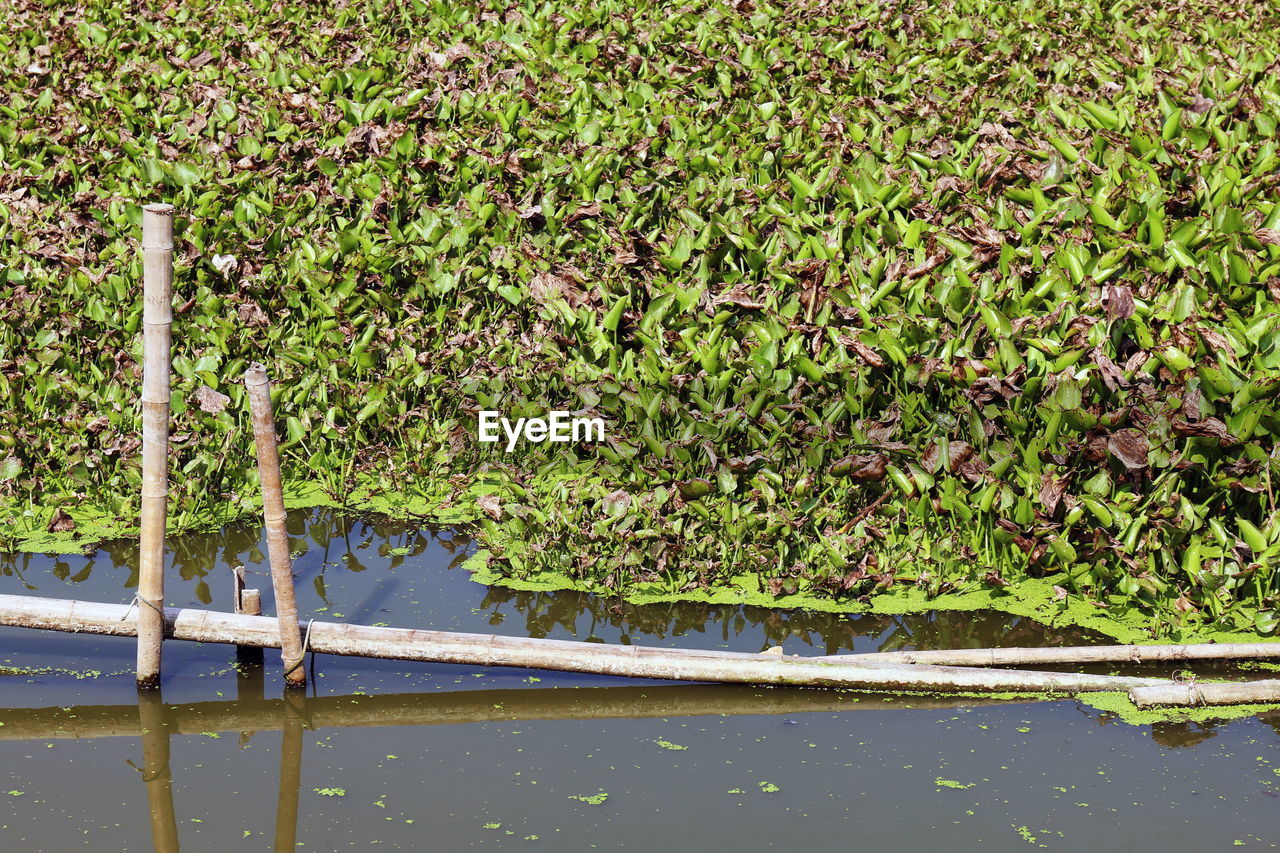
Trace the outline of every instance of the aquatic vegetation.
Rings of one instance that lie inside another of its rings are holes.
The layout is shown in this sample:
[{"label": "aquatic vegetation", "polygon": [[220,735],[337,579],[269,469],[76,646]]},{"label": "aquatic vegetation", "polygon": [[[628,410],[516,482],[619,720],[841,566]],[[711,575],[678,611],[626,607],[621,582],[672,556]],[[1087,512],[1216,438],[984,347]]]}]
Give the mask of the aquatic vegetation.
[{"label": "aquatic vegetation", "polygon": [[974,787],[976,783],[963,783],[956,780],[945,779],[941,777],[937,777],[934,784],[940,787],[944,787],[962,790]]},{"label": "aquatic vegetation", "polygon": [[[0,50],[11,59],[0,133],[0,547],[70,548],[131,530],[137,511],[138,205],[159,198],[179,205],[174,414],[174,529],[215,525],[257,506],[241,374],[254,359],[270,365],[292,505],[324,502],[476,524],[489,579],[662,598],[731,595],[778,604],[851,608],[984,600],[1151,636],[1275,632],[1280,534],[1273,480],[1280,471],[1280,204],[1276,203],[1279,18],[1273,4],[1039,3],[622,3],[513,5],[376,2],[343,8],[200,2],[140,13],[118,4],[15,4]],[[605,444],[522,444],[514,454],[476,439],[478,411],[537,418],[555,409],[605,418]]]}]

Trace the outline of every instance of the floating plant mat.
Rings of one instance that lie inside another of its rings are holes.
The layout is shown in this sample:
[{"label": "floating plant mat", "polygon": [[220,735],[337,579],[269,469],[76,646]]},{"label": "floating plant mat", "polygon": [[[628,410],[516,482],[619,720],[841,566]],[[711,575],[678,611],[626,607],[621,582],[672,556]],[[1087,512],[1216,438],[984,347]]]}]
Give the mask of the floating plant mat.
[{"label": "floating plant mat", "polygon": [[[1223,722],[1224,709],[1139,718],[1107,696],[1043,702],[1021,697],[886,696],[860,692],[634,682],[582,675],[321,657],[305,699],[281,699],[278,664],[237,670],[229,647],[166,642],[164,690],[159,706],[140,708],[132,682],[132,640],[0,629],[0,767],[0,823],[6,839],[27,849],[150,849],[148,788],[143,727],[166,741],[177,837],[184,851],[259,849],[281,831],[303,850],[379,846],[455,850],[478,844],[526,849],[538,843],[568,850],[647,848],[832,849],[855,832],[869,847],[924,851],[945,842],[961,851],[1026,850],[1029,841],[1053,849],[1213,849],[1237,841],[1263,848],[1280,836],[1280,715],[1266,710]],[[526,591],[476,585],[461,564],[474,546],[463,536],[321,510],[290,514],[304,618],[744,651],[782,645],[789,655],[942,647],[1089,643],[1103,637],[997,613],[841,614],[687,602],[638,605],[572,591]],[[251,582],[268,594],[260,527],[248,524],[172,540],[169,592],[173,604],[229,608],[230,567],[245,564]],[[110,601],[130,599],[131,546],[121,543],[88,556],[7,555],[0,591]],[[280,793],[282,767],[299,767],[297,817]]]},{"label": "floating plant mat", "polygon": [[[521,583],[549,575],[614,593],[717,595],[749,576],[748,593],[789,602],[892,598],[904,587],[941,600],[1007,593],[1045,607],[1061,586],[1073,607],[1127,632],[1140,622],[1165,639],[1210,639],[1215,631],[1274,633],[1280,527],[1275,521],[1280,350],[1280,206],[1276,203],[1279,25],[1276,3],[884,2],[564,2],[497,9],[470,3],[249,4],[198,0],[143,16],[118,3],[81,9],[19,2],[0,36],[0,55],[11,57],[0,121],[0,536],[30,549],[126,534],[137,516],[137,231],[140,203],[163,198],[178,207],[174,375],[174,525],[187,530],[251,510],[255,484],[239,376],[256,359],[276,378],[286,477],[351,505],[381,501],[476,520],[489,574]],[[523,418],[555,410],[596,412],[607,421],[607,442],[502,448],[477,442],[477,410]]]}]

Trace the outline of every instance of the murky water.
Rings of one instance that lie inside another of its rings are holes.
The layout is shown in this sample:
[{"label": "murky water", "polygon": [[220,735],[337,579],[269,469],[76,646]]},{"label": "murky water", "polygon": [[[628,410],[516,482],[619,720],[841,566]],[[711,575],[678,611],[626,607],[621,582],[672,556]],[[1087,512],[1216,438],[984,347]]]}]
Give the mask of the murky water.
[{"label": "murky water", "polygon": [[[14,850],[341,850],[367,847],[449,851],[476,847],[690,851],[787,849],[950,850],[1205,850],[1280,847],[1280,716],[1214,724],[1128,726],[1070,700],[1038,704],[886,699],[845,693],[638,682],[571,674],[317,657],[308,696],[281,698],[278,653],[266,652],[266,667],[238,671],[230,646],[166,643],[163,697],[140,705],[132,685],[133,640],[0,629],[0,665],[24,670],[0,678],[0,841]],[[691,605],[636,607],[569,593],[517,593],[475,585],[457,565],[470,545],[462,538],[316,512],[290,516],[303,617],[363,623],[746,651],[782,645],[788,654],[1089,641],[1002,616],[854,617]],[[258,528],[243,525],[216,535],[176,540],[167,585],[169,603],[230,610],[232,566],[244,565],[270,613],[270,586]],[[134,550],[121,544],[87,557],[0,556],[0,591],[126,603],[132,598]]]}]

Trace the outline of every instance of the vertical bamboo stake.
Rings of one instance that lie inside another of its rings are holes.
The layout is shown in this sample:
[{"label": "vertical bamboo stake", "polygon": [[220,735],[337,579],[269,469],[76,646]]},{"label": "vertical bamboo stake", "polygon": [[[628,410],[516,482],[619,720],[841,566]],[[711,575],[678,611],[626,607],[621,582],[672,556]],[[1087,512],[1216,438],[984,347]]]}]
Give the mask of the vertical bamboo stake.
[{"label": "vertical bamboo stake", "polygon": [[138,638],[136,676],[138,689],[153,689],[159,686],[164,619],[163,566],[167,500],[167,452],[170,403],[170,346],[172,315],[173,206],[166,204],[151,204],[144,207],[142,244],[144,265],[144,350],[142,408],[143,425],[139,576],[137,599]]},{"label": "vertical bamboo stake", "polygon": [[287,687],[305,687],[306,675],[303,664],[305,653],[299,628],[287,534],[275,424],[270,399],[270,386],[264,365],[254,363],[247,371],[244,378],[249,400],[264,507],[264,516],[272,581],[280,629],[282,656]]}]

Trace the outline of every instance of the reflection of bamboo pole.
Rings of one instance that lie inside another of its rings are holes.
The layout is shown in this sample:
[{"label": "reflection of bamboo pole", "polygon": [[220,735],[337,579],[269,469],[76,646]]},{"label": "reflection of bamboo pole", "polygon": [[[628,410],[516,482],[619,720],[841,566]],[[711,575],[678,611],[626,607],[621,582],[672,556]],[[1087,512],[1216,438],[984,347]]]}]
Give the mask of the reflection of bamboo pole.
[{"label": "reflection of bamboo pole", "polygon": [[[737,685],[630,685],[573,689],[539,688],[319,697],[308,698],[304,719],[310,729],[448,725],[487,722],[556,720],[596,720],[738,715],[767,716],[904,709],[950,709],[1016,702],[1020,700],[910,695],[889,696],[799,689],[760,688]],[[137,736],[138,712],[134,705],[0,709],[0,741]],[[286,699],[248,700],[183,703],[166,710],[171,732],[178,735],[251,730],[262,731],[281,729]]]},{"label": "reflection of bamboo pole", "polygon": [[918,650],[894,652],[832,655],[822,658],[829,661],[976,666],[1008,666],[1089,663],[1093,662],[1142,663],[1194,660],[1262,659],[1280,657],[1280,642],[1226,643],[1171,645],[1110,645],[1067,647],[963,649],[953,650]]},{"label": "reflection of bamboo pole", "polygon": [[282,707],[283,711],[279,785],[275,840],[275,852],[293,851],[296,845],[303,739],[303,732],[306,727],[307,698],[303,691],[287,691]]},{"label": "reflection of bamboo pole", "polygon": [[[543,669],[654,679],[939,692],[1039,692],[1055,694],[1128,690],[1134,687],[1167,683],[1163,680],[1119,676],[897,664],[873,664],[727,652],[612,645],[584,642],[313,622],[309,628],[311,650],[319,653],[401,660]],[[0,624],[114,635],[130,635],[134,627],[120,621],[124,606],[0,594]],[[168,635],[177,639],[279,648],[281,624],[273,619],[208,611],[170,608],[165,612]]]},{"label": "reflection of bamboo pole", "polygon": [[173,207],[166,204],[150,204],[143,209],[144,296],[143,319],[144,349],[142,407],[143,426],[139,572],[137,611],[138,636],[136,677],[139,688],[150,689],[159,686],[163,632],[163,581],[164,541],[167,507],[167,453],[170,400],[170,342],[172,318],[172,241]]},{"label": "reflection of bamboo pole", "polygon": [[305,687],[304,651],[298,620],[283,498],[278,449],[267,374],[264,365],[254,363],[244,376],[250,406],[264,506],[264,518],[273,588],[275,596],[286,684],[292,687]]},{"label": "reflection of bamboo pole", "polygon": [[153,843],[156,853],[176,853],[179,849],[179,838],[172,794],[172,776],[170,766],[170,740],[165,718],[165,707],[157,692],[148,691],[138,697],[137,715],[141,731],[144,761],[142,770],[147,790]]},{"label": "reflection of bamboo pole", "polygon": [[1159,706],[1216,706],[1250,704],[1271,704],[1280,703],[1280,680],[1258,680],[1249,682],[1223,683],[1182,683],[1135,688],[1130,691],[1130,699],[1140,708]]}]

